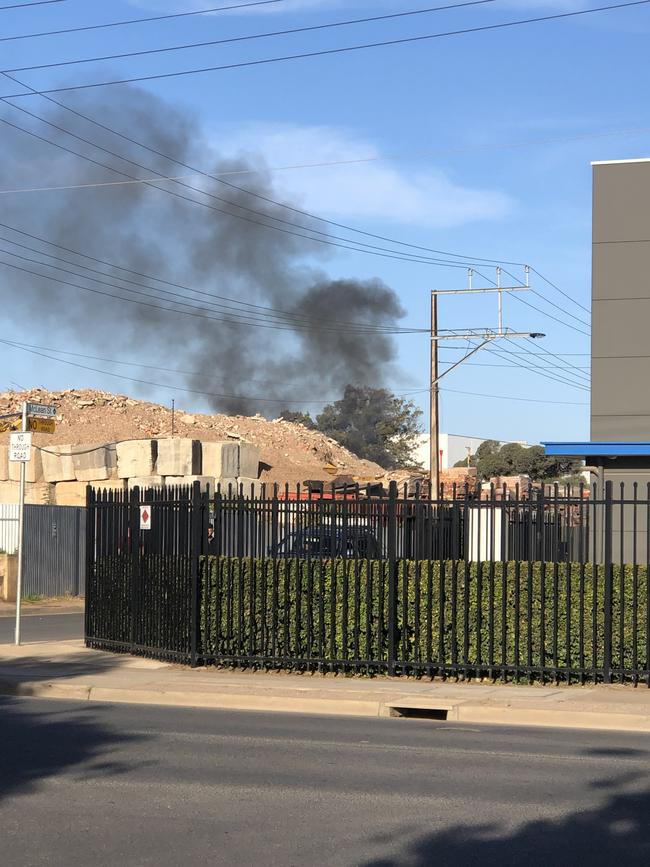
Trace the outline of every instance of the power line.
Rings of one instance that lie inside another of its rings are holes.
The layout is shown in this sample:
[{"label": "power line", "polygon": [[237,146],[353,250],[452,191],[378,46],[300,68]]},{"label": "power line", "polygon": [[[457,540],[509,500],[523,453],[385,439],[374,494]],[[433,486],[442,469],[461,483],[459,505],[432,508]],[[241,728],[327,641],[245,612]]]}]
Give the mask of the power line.
[{"label": "power line", "polygon": [[[223,305],[225,309],[217,312],[224,312],[231,317],[225,321],[235,324],[257,324],[270,319],[272,324],[290,326],[289,330],[313,329],[315,327],[325,330],[358,334],[366,334],[427,333],[427,329],[402,329],[398,327],[349,322],[338,320],[317,319],[288,311],[275,311],[267,307],[262,314],[252,310],[231,313],[230,311],[239,309],[235,299],[226,299],[235,301],[236,307]],[[95,283],[157,300],[168,301],[173,304],[195,310],[206,310],[205,305],[187,304],[186,301],[199,301],[202,299],[188,298],[183,294],[138,283],[118,277],[112,278],[133,284],[171,297],[159,298],[157,294],[152,295],[109,282],[36,259],[18,254],[0,247],[0,252],[18,259],[60,271]],[[219,298],[223,297],[199,290],[188,290],[210,298]],[[112,276],[91,269],[87,269],[106,277]],[[69,263],[80,269],[86,266]],[[36,250],[41,255],[50,255]],[[174,298],[182,299],[177,302]],[[27,245],[16,245],[23,247]],[[48,277],[52,275],[41,275]]]},{"label": "power line", "polygon": [[558,291],[562,295],[566,298],[571,301],[586,312],[591,313],[590,309],[579,302],[571,296],[566,293],[558,286],[534,268],[530,269],[534,273],[550,286]]},{"label": "power line", "polygon": [[254,2],[247,2],[184,12],[117,21],[100,24],[86,25],[54,30],[0,37],[0,42],[28,39],[40,37],[75,33],[158,21],[182,18],[219,12],[263,6],[284,2],[284,0],[254,0]]},{"label": "power line", "polygon": [[[534,288],[530,287],[530,291],[540,299],[561,312],[565,315],[573,319],[584,326],[590,329],[590,324],[577,316],[569,312]],[[505,269],[501,269],[509,276],[516,280],[517,278]],[[573,302],[575,300],[565,293],[561,293],[567,298]]]},{"label": "power line", "polygon": [[[217,176],[204,172],[193,167],[139,141],[70,107],[63,103],[48,96],[43,97],[55,105],[102,129],[175,164],[197,172],[202,175],[230,188],[246,194],[254,196],[264,201],[286,209],[294,213],[300,214],[309,218],[321,221],[327,224],[379,240],[421,251],[458,258],[460,258],[460,254],[448,252],[413,244],[362,230],[335,221],[329,220],[311,213],[285,204],[270,198],[227,182]],[[100,145],[78,136],[63,128],[57,127],[69,135],[76,137],[92,146],[100,148],[104,150],[108,153],[139,167],[145,170],[148,170],[142,165],[104,148]],[[535,273],[556,289],[569,300],[573,300],[553,283],[536,271]],[[6,73],[4,73],[6,77],[32,90],[30,86],[25,83]],[[439,260],[432,260],[432,263],[439,264],[445,267],[458,267],[453,263],[444,263]],[[50,123],[39,116],[26,112],[35,117],[43,122]],[[5,100],[6,104],[10,105],[19,110],[24,110]],[[419,264],[425,264],[429,261],[427,256],[427,262],[413,259]],[[248,209],[253,213],[257,214],[261,213],[253,209]],[[184,184],[181,186],[188,186],[191,190],[196,188]],[[221,201],[229,201],[224,200],[220,197],[214,197]],[[317,231],[311,228],[306,229],[311,232]],[[115,171],[119,174],[114,168],[108,167],[110,170]],[[583,307],[578,302],[574,302],[580,307]],[[165,189],[153,185],[157,189]],[[506,262],[506,264],[518,264],[516,263]],[[465,257],[468,258],[482,258],[480,257]],[[483,261],[496,261],[484,259]],[[138,182],[138,179],[131,180]],[[349,243],[354,243],[351,239]],[[240,208],[243,206],[235,205]],[[363,246],[372,246],[363,244]]]},{"label": "power line", "polygon": [[590,404],[580,403],[576,403],[572,401],[560,401],[531,398],[516,397],[509,395],[499,395],[484,393],[462,391],[454,389],[443,388],[438,389],[444,392],[493,399],[501,399],[510,401],[540,403],[558,405],[566,405],[578,407],[588,407]]},{"label": "power line", "polygon": [[[0,223],[0,227],[10,230],[24,236],[96,263],[175,288],[184,289],[188,291],[197,291],[186,285],[167,280],[159,277],[122,266],[110,261],[94,257],[17,228],[8,224]],[[293,312],[215,294],[211,296],[221,301],[232,302],[242,306],[267,313],[283,314],[298,319],[313,321],[313,317],[302,316]],[[391,333],[413,333],[424,332],[428,333],[428,329],[411,328],[407,326],[382,326],[366,323],[344,322],[343,324],[367,329],[371,332],[387,330]],[[36,249],[10,240],[10,243],[38,253],[95,273],[113,276],[89,267]],[[319,318],[318,323],[340,324],[340,320],[326,320]],[[134,282],[118,276],[114,278],[126,282]],[[141,286],[144,284],[134,283]],[[49,263],[40,263],[46,265]]]},{"label": "power line", "polygon": [[[41,273],[0,259],[0,264],[18,271],[26,273],[40,278],[88,292],[121,301],[174,314],[180,314],[206,320],[222,322],[232,325],[259,327],[275,330],[288,331],[299,331],[310,326],[302,326],[298,323],[285,325],[270,323],[249,321],[211,316],[205,312],[205,308],[194,305],[179,306],[179,302],[169,302],[178,305],[174,307],[166,307],[133,298],[115,295],[108,292],[65,280],[59,277]],[[346,329],[339,326],[325,327],[318,328],[323,333],[339,333],[343,330],[353,334],[360,334],[377,333],[361,329]],[[127,290],[122,287],[114,287],[123,291],[127,291],[146,297],[157,297],[133,290]],[[426,333],[428,329],[414,329],[412,333]],[[384,331],[380,334],[401,334],[406,332],[397,331],[393,332]]]},{"label": "power line", "polygon": [[33,1],[24,3],[7,5],[0,6],[0,11],[15,9],[20,9],[30,7],[46,5],[51,5],[56,3],[67,2],[67,0],[31,0]]},{"label": "power line", "polygon": [[[88,82],[34,91],[41,95],[156,80],[235,69],[253,67],[315,57],[333,56],[345,53],[398,45],[409,44],[462,35],[486,32],[561,19],[649,4],[650,0],[630,0],[630,2],[620,3],[580,10],[474,27],[456,30],[381,41],[293,54],[220,65],[161,73],[97,82]],[[0,99],[28,96],[33,94],[1,94]]]},{"label": "power line", "polygon": [[73,59],[21,67],[9,68],[2,71],[11,72],[22,72],[63,67],[88,63],[110,61],[214,46],[303,33],[403,18],[466,7],[477,6],[495,2],[495,0],[467,0],[457,3],[362,18],[350,19],[294,28],[223,38],[215,40],[188,43],[121,53]]},{"label": "power line", "polygon": [[168,390],[179,391],[223,399],[277,404],[320,405],[328,401],[336,400],[340,397],[332,397],[315,400],[305,400],[298,398],[273,398],[254,396],[247,396],[213,392],[146,380],[112,372],[60,358],[13,343],[0,338],[0,343],[16,349],[54,361],[107,376]]},{"label": "power line", "polygon": [[[400,251],[328,234],[314,228],[302,226],[279,217],[264,213],[262,215],[274,221],[298,228],[302,228],[314,234],[307,235],[297,231],[287,229],[222,209],[172,190],[144,181],[144,185],[191,203],[246,222],[325,245],[381,257],[424,264],[435,264],[447,267],[465,269],[464,264],[428,257],[416,257]],[[5,118],[0,118],[0,122],[39,140],[94,164],[134,180],[134,176],[45,137],[10,121]],[[113,153],[107,149],[63,128],[20,107],[7,103],[14,108],[36,118],[53,127],[98,149]],[[231,202],[211,193],[177,182],[201,195],[219,200],[245,211],[259,214],[260,212],[243,205]],[[140,165],[126,157],[114,154],[117,158],[135,165]]]},{"label": "power line", "polygon": [[582,390],[589,390],[586,386],[573,380],[565,378],[561,374],[554,372],[550,372],[545,369],[538,366],[532,365],[524,360],[521,361],[512,357],[505,351],[494,348],[487,348],[485,351],[492,353],[509,362],[515,366],[522,368],[545,378],[556,383]]},{"label": "power line", "polygon": [[[540,353],[534,352],[531,354],[538,355],[547,355],[558,360],[564,365],[564,369],[572,369],[580,375],[588,380],[590,379],[590,375],[584,372],[585,369],[577,366],[569,362],[563,362],[559,355],[556,354],[540,344]],[[537,349],[538,344],[536,344],[529,338],[525,338],[525,342]]]},{"label": "power line", "polygon": [[[255,401],[284,404],[290,403],[320,405],[329,400],[335,400],[339,398],[324,398],[319,400],[281,399],[263,398],[221,394],[148,381],[107,371],[48,355],[30,348],[23,344],[19,344],[5,339],[0,339],[0,343],[32,354],[47,358],[56,362],[64,363],[78,368],[141,384],[151,385],[158,388],[175,390],[198,394],[206,396],[249,401]],[[441,391],[492,399],[578,406],[584,406],[588,404],[576,404],[572,402],[540,400],[528,398],[514,397],[510,395],[498,395],[475,392],[460,391],[455,389],[442,388]],[[395,393],[404,395],[429,391],[427,388]],[[85,356],[78,354],[82,357],[92,358],[92,356]],[[157,368],[164,371],[166,368]]]},{"label": "power line", "polygon": [[539,313],[553,320],[570,329],[587,337],[590,337],[589,333],[582,330],[573,325],[534,305],[524,299],[513,293],[512,292],[512,297]]},{"label": "power line", "polygon": [[[641,135],[650,132],[650,127],[638,127],[598,133],[587,133],[583,135],[538,139],[516,142],[503,142],[478,146],[424,150],[396,151],[389,151],[371,156],[316,162],[309,162],[267,166],[263,169],[241,169],[218,172],[208,176],[215,178],[249,175],[265,175],[269,173],[306,169],[335,167],[378,162],[397,157],[407,157],[449,155],[487,151],[531,147],[550,144],[559,144],[612,137]],[[101,181],[52,186],[0,189],[0,194],[79,189],[137,184],[149,180],[180,180],[187,179],[202,172],[194,170],[192,175],[172,176],[116,181]],[[576,301],[538,271],[531,267],[531,271],[589,314],[590,309]],[[523,266],[527,263],[504,260],[494,260],[476,256],[471,258],[494,264]],[[55,104],[74,112],[74,110],[60,102],[50,100]],[[447,255],[462,258],[470,258],[459,254],[448,252]],[[90,117],[79,112],[77,114],[95,123]],[[115,135],[123,135],[113,128]],[[622,243],[620,242],[597,242],[601,243]]]},{"label": "power line", "polygon": [[[557,371],[549,374],[546,368],[530,360],[534,354],[529,351],[529,357],[524,358],[522,362],[517,360],[512,362],[519,366],[524,366],[531,371],[547,378],[553,379],[558,382],[582,390],[589,391],[589,386],[584,380],[576,378],[576,375],[564,370]],[[506,342],[516,345],[511,339],[505,338]],[[500,350],[492,350],[497,354]]]},{"label": "power line", "polygon": [[[456,255],[369,232],[318,216],[230,183],[181,161],[124,134],[46,95],[48,101],[100,128],[177,165],[184,167],[229,188],[314,220],[381,241],[421,251],[447,256]],[[336,241],[368,248],[368,254],[377,255],[376,251],[391,254],[391,257],[406,257],[406,253],[323,232],[313,227],[299,224],[238,203],[185,183],[175,180],[179,186],[252,214],[284,224],[294,228],[299,228],[327,239],[332,246],[341,246]],[[0,98],[11,107],[62,132],[67,135],[145,171],[152,172],[166,179],[163,173],[122,155],[8,101]],[[196,204],[209,207],[205,202],[201,202],[131,175],[43,137],[35,136],[42,140],[120,175]],[[427,256],[419,256],[406,261],[414,261],[420,264],[435,264],[453,268],[464,267],[470,263],[450,262]],[[219,212],[240,219],[246,219],[241,215],[215,209]],[[287,231],[263,222],[267,228],[274,228],[278,231]],[[17,129],[32,135],[31,131],[15,125]],[[21,84],[13,75],[2,73],[7,77]],[[327,243],[319,238],[311,238],[322,243]]]}]

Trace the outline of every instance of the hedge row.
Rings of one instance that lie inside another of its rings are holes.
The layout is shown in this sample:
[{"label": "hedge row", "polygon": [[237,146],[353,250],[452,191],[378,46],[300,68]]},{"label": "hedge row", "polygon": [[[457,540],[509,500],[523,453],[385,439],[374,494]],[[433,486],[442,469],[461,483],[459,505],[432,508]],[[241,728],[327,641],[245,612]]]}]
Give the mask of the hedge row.
[{"label": "hedge row", "polygon": [[[398,564],[395,635],[397,647],[396,657],[402,669],[417,671],[460,671],[469,675],[532,668],[570,671],[602,668],[605,632],[603,567],[588,564],[486,563],[402,561]],[[310,662],[371,669],[384,667],[388,657],[389,626],[388,617],[389,563],[382,561],[261,560],[211,557],[203,560],[200,635],[201,652],[210,657],[238,660],[253,657],[286,667]],[[648,668],[648,575],[645,567],[614,567],[612,604],[612,668],[638,673]]]}]

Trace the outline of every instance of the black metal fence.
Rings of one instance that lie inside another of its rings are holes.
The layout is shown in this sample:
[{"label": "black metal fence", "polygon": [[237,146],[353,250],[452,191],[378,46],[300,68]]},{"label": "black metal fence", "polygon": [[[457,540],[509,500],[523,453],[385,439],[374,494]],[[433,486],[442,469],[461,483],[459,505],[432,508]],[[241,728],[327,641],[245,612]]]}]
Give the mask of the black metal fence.
[{"label": "black metal fence", "polygon": [[493,490],[486,499],[465,488],[449,499],[432,500],[392,485],[387,497],[366,496],[362,491],[326,496],[286,489],[201,493],[199,486],[118,493],[89,491],[87,522],[86,641],[91,646],[186,662],[312,670],[572,682],[615,681],[650,682],[650,489],[614,492],[610,482],[601,498],[595,489],[520,497]]}]

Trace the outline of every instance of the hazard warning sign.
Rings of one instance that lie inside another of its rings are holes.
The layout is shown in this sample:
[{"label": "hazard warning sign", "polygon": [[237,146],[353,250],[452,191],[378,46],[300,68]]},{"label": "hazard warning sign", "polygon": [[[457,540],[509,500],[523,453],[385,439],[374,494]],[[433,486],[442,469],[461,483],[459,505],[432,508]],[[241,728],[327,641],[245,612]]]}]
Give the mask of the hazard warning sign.
[{"label": "hazard warning sign", "polygon": [[140,505],[140,530],[151,530],[151,507],[146,505]]}]

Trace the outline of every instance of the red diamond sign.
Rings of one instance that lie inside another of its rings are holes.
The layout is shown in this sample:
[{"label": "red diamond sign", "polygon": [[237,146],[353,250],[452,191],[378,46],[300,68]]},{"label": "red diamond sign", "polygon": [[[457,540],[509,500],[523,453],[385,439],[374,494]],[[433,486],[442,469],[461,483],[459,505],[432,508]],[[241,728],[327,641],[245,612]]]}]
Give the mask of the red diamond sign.
[{"label": "red diamond sign", "polygon": [[140,506],[140,530],[151,530],[151,507],[144,505],[146,506]]}]

